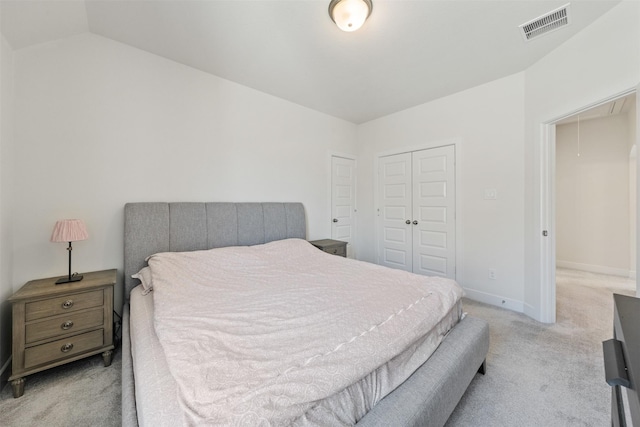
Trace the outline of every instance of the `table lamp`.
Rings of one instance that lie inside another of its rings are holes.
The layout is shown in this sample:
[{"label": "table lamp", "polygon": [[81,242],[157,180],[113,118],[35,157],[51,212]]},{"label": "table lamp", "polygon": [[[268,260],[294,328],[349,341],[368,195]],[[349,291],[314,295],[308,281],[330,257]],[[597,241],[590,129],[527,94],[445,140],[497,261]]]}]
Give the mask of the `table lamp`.
[{"label": "table lamp", "polygon": [[56,285],[71,282],[81,281],[83,277],[82,275],[74,274],[72,275],[71,265],[72,243],[74,241],[86,240],[89,237],[84,223],[82,220],[74,219],[64,219],[56,222],[50,240],[52,242],[68,242],[69,264],[68,277],[63,277],[56,281]]}]

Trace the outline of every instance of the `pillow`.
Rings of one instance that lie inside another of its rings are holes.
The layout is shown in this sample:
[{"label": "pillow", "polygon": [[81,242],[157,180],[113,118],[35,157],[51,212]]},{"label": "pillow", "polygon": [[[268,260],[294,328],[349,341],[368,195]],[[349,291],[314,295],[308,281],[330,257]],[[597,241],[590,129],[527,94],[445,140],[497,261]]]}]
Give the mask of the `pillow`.
[{"label": "pillow", "polygon": [[140,280],[143,287],[142,295],[146,295],[153,290],[152,282],[151,271],[149,267],[144,267],[137,273],[131,276],[132,278]]}]

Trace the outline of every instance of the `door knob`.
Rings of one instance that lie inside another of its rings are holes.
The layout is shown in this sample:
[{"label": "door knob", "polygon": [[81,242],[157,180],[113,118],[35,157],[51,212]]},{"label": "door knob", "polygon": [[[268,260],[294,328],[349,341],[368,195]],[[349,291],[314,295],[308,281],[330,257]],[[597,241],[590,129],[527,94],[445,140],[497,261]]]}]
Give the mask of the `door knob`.
[{"label": "door knob", "polygon": [[411,221],[410,220],[406,220],[405,222],[407,225],[411,224]]},{"label": "door knob", "polygon": [[332,222],[337,223],[338,221],[338,219],[337,218],[333,218]]},{"label": "door knob", "polygon": [[416,221],[415,219],[413,222],[414,225],[417,225],[418,223],[417,219]]}]

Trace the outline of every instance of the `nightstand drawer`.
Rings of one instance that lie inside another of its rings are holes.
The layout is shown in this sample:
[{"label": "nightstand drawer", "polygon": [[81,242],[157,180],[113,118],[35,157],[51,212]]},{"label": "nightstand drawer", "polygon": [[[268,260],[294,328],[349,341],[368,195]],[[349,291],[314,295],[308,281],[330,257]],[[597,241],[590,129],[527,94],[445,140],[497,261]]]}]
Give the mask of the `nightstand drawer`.
[{"label": "nightstand drawer", "polygon": [[336,247],[324,248],[323,251],[331,254],[346,257],[346,247],[342,245]]},{"label": "nightstand drawer", "polygon": [[95,290],[95,291],[73,294],[50,299],[27,303],[25,307],[25,318],[26,322],[42,318],[94,307],[99,307],[103,305],[104,299],[103,290]]},{"label": "nightstand drawer", "polygon": [[310,241],[311,244],[324,252],[334,255],[345,257],[347,256],[347,242],[330,239],[323,239],[321,240]]},{"label": "nightstand drawer", "polygon": [[25,325],[25,341],[27,344],[48,338],[52,338],[61,335],[96,327],[102,326],[104,321],[104,311],[102,307],[98,307],[90,310],[63,315]]},{"label": "nightstand drawer", "polygon": [[76,354],[102,347],[104,334],[103,329],[97,330],[36,346],[25,349],[24,366],[26,369],[57,360],[67,358]]}]

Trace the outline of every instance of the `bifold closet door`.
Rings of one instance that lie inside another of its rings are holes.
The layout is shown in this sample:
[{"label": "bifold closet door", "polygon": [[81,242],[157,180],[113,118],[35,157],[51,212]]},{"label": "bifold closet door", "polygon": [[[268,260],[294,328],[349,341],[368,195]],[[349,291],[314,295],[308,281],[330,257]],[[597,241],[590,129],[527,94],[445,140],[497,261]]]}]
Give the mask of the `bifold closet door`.
[{"label": "bifold closet door", "polygon": [[455,146],[441,147],[382,157],[379,161],[379,245],[378,250],[379,264],[425,275],[434,275],[455,278]]},{"label": "bifold closet door", "polygon": [[413,271],[412,226],[412,179],[411,172],[412,164],[410,152],[391,156],[381,157],[379,161],[379,176],[380,206],[378,214],[380,222],[379,245],[379,264],[408,271]]},{"label": "bifold closet door", "polygon": [[412,162],[413,220],[412,224],[413,250],[413,272],[426,275],[436,275],[455,279],[455,150],[452,145],[431,149],[412,152]]}]

